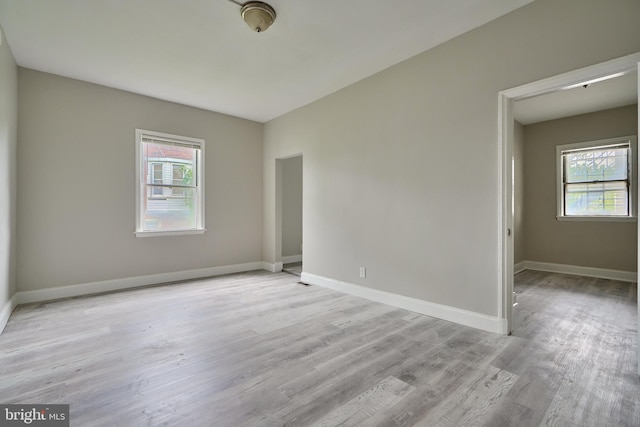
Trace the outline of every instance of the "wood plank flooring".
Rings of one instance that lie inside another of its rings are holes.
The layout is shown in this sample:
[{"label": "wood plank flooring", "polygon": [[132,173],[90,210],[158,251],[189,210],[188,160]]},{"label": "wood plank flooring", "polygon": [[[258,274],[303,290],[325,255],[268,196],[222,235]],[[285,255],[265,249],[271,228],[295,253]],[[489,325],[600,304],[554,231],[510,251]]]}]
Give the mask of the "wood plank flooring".
[{"label": "wood plank flooring", "polygon": [[640,383],[636,371],[637,288],[635,284],[574,276],[528,271],[515,276],[519,303],[515,311],[516,333],[509,337],[492,334],[321,288],[299,284],[295,274],[256,272],[17,307],[0,339],[0,403],[70,403],[71,426],[548,426],[640,426]]}]

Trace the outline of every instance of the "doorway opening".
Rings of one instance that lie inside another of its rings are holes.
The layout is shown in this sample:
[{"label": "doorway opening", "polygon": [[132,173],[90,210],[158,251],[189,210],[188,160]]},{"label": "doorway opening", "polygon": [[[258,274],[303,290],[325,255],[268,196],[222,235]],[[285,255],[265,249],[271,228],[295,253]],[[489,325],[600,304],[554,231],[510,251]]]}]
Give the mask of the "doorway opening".
[{"label": "doorway opening", "polygon": [[276,199],[277,203],[276,222],[276,240],[277,244],[276,253],[278,260],[283,266],[283,271],[300,276],[302,272],[303,244],[303,206],[302,202],[303,192],[303,158],[302,154],[298,154],[284,158],[276,159],[276,186],[277,190]]},{"label": "doorway opening", "polygon": [[[499,240],[501,256],[500,261],[501,286],[498,297],[499,301],[502,334],[507,334],[513,332],[514,274],[514,240],[513,231],[515,226],[514,221],[515,207],[514,184],[515,165],[514,154],[514,105],[516,101],[526,100],[541,95],[565,90],[574,87],[592,83],[595,81],[629,74],[637,72],[640,59],[640,53],[630,55],[609,61],[503,91],[499,92],[499,145],[501,172],[500,170],[501,204],[500,233]],[[634,191],[634,197],[640,196],[637,187]],[[638,357],[638,367],[640,373],[640,351]]]}]

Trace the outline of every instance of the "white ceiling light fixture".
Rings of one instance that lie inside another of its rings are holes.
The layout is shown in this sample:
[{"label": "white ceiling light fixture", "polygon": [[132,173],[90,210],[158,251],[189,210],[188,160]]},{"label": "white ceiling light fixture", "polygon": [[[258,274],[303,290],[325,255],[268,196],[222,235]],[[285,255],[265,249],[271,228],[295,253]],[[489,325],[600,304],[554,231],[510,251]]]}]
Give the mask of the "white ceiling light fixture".
[{"label": "white ceiling light fixture", "polygon": [[243,19],[252,30],[256,32],[263,32],[267,30],[275,20],[276,16],[276,12],[271,6],[266,3],[258,1],[251,1],[243,4],[235,1],[236,0],[228,0],[231,2],[241,6],[241,15]]},{"label": "white ceiling light fixture", "polygon": [[275,10],[269,5],[265,3],[255,1],[257,2],[249,2],[244,5],[241,10],[241,14],[246,23],[253,31],[260,32],[266,31],[274,21],[276,17]]}]

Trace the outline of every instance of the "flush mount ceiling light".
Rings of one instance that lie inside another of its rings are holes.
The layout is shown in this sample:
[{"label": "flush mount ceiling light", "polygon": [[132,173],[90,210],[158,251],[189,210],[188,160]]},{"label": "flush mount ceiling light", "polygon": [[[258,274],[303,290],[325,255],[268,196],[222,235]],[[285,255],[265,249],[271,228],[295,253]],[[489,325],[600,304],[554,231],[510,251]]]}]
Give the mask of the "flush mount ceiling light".
[{"label": "flush mount ceiling light", "polygon": [[254,2],[249,2],[243,5],[241,9],[241,15],[246,23],[253,31],[260,32],[266,31],[276,18],[275,10],[268,4],[256,1]]},{"label": "flush mount ceiling light", "polygon": [[274,21],[276,17],[275,10],[269,5],[263,2],[255,1],[251,1],[244,4],[238,2],[234,0],[228,0],[231,2],[241,6],[241,15],[243,19],[252,30],[256,32],[263,32],[267,30]]}]

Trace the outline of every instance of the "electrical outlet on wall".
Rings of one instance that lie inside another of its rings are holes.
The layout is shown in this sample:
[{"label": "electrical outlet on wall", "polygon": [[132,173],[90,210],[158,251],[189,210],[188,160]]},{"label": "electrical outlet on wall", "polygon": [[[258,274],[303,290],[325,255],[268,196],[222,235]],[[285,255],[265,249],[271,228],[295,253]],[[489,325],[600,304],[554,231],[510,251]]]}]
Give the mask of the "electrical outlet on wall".
[{"label": "electrical outlet on wall", "polygon": [[364,267],[360,267],[360,278],[366,278],[366,268]]}]

